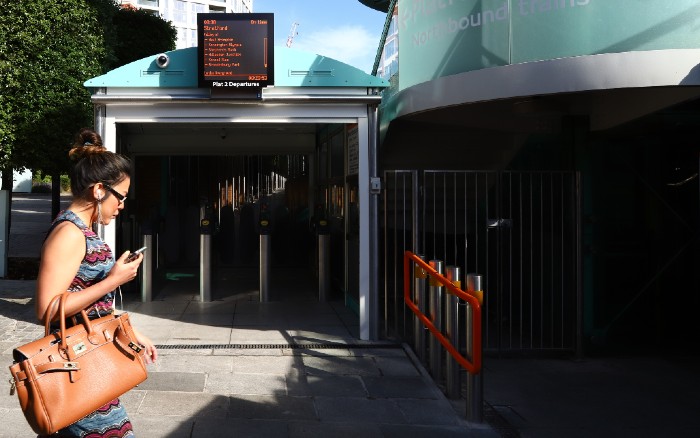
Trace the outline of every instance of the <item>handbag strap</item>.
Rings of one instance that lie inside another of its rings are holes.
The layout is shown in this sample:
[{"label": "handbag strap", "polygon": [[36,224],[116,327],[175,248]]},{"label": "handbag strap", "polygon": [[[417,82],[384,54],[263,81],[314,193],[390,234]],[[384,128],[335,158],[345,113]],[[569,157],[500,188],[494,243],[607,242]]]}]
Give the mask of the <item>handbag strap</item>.
[{"label": "handbag strap", "polygon": [[44,315],[45,335],[46,336],[50,335],[50,330],[51,322],[57,310],[56,306],[58,305],[60,300],[63,294],[54,296],[49,305]]},{"label": "handbag strap", "polygon": [[[52,299],[44,316],[45,336],[49,336],[51,322],[56,312],[56,304],[58,303],[59,320],[61,344],[62,349],[66,347],[65,343],[66,335],[65,337],[66,325],[65,306],[67,299],[71,292],[64,292],[63,294],[57,295]],[[85,309],[81,309],[81,313],[84,327],[85,326],[89,335],[93,334],[93,330],[92,325]]]}]

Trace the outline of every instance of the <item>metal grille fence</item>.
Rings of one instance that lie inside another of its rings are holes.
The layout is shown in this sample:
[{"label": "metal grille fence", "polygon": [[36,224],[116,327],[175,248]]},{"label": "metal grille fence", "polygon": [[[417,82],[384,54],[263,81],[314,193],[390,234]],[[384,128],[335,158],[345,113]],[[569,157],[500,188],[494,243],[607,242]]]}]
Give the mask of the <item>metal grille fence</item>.
[{"label": "metal grille fence", "polygon": [[421,171],[391,171],[385,173],[385,190],[383,195],[384,313],[384,328],[386,337],[412,338],[411,314],[402,303],[402,257],[405,249],[424,256],[426,261],[436,259],[461,268],[463,273],[482,274],[485,293],[484,334],[484,351],[514,351],[574,350],[576,346],[577,319],[578,239],[577,220],[578,202],[576,174],[572,172]]}]

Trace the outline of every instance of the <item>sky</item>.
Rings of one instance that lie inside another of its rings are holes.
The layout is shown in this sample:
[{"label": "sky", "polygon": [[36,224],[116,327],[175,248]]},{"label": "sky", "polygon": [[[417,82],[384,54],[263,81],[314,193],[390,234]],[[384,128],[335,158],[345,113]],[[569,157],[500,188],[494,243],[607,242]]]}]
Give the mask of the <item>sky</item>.
[{"label": "sky", "polygon": [[310,52],[338,60],[358,68],[366,72],[371,73],[385,20],[385,14],[363,5],[357,0],[253,0],[253,13],[274,13],[275,25],[275,47],[286,48],[286,42],[293,24],[298,23],[292,44],[292,48]]}]

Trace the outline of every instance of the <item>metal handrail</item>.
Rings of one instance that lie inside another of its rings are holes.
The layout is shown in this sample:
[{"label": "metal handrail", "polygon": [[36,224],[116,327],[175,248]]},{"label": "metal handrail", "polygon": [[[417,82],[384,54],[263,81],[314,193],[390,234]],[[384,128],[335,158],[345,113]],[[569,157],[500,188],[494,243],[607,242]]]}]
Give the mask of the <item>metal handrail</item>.
[{"label": "metal handrail", "polygon": [[[482,353],[481,306],[479,300],[471,291],[465,292],[458,288],[449,280],[434,269],[428,264],[410,251],[405,251],[404,256],[404,300],[406,304],[459,364],[470,373],[477,374],[481,371],[482,363]],[[434,325],[428,316],[423,313],[412,300],[410,292],[411,277],[409,268],[411,260],[427,274],[437,280],[441,285],[445,286],[448,292],[469,303],[473,310],[472,327],[472,336],[473,356],[470,360],[459,353],[451,343]]]}]

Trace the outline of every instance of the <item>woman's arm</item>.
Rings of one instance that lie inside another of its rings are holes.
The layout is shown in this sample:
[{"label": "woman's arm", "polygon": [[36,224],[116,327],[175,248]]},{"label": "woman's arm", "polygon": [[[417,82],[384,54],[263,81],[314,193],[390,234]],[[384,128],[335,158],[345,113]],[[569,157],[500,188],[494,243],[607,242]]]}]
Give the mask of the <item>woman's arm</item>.
[{"label": "woman's arm", "polygon": [[[36,305],[36,315],[39,320],[43,321],[48,305],[55,296],[66,292],[76,274],[85,255],[86,248],[85,237],[80,229],[73,224],[66,221],[56,226],[48,236],[42,248],[41,260],[37,282]],[[79,312],[119,286],[135,278],[143,256],[130,263],[123,263],[128,253],[126,251],[116,262],[106,278],[78,292],[70,294],[66,302],[66,315],[73,315]]]}]

